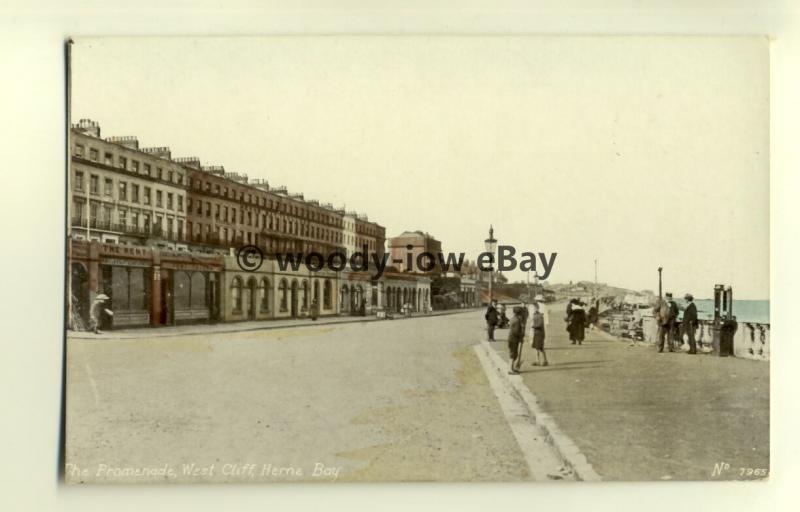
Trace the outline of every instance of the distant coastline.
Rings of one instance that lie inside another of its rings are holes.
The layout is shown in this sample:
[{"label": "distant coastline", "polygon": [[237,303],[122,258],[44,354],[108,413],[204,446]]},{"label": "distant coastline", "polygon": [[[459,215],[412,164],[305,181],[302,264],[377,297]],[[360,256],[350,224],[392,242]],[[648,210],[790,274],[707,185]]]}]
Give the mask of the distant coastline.
[{"label": "distant coastline", "polygon": [[[734,299],[733,304],[733,313],[739,322],[766,323],[770,323],[770,300],[740,300]],[[713,318],[714,304],[713,299],[696,299],[695,303],[702,318]]]}]

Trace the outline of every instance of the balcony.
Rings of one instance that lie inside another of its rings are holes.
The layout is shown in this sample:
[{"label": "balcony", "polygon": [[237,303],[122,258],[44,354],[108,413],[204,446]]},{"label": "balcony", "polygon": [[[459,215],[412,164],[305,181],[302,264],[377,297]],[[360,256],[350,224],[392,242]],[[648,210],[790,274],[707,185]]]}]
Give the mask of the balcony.
[{"label": "balcony", "polygon": [[149,236],[150,234],[147,229],[143,227],[133,226],[126,224],[115,223],[110,226],[113,231],[130,235],[145,237]]},{"label": "balcony", "polygon": [[113,225],[110,221],[93,218],[90,220],[84,217],[73,217],[71,225],[74,227],[80,227],[92,229],[109,231],[113,231]]},{"label": "balcony", "polygon": [[[113,223],[107,220],[95,219],[88,220],[86,217],[73,217],[71,225],[74,227],[78,227],[101,231],[106,231],[117,234],[123,234],[144,237],[163,237],[163,234],[158,226],[153,226],[152,230],[148,227],[142,227],[119,223]],[[171,237],[170,240],[177,241],[177,236],[171,232],[166,235]]]}]

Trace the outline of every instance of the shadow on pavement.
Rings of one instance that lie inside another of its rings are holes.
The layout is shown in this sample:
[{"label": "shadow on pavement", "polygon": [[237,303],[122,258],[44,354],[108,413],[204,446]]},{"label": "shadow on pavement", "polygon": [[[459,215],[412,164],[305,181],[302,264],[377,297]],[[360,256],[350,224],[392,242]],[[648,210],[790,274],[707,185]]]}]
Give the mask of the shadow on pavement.
[{"label": "shadow on pavement", "polygon": [[535,367],[520,373],[528,373],[545,372],[560,371],[583,370],[588,369],[599,368],[604,365],[576,365],[572,366],[560,365],[556,363],[552,363],[547,367]]},{"label": "shadow on pavement", "polygon": [[[594,364],[599,365],[599,363],[604,363],[613,362],[613,360],[592,360],[588,361],[576,361],[560,363],[559,366],[577,366],[581,365]],[[551,362],[550,366],[557,364]]]},{"label": "shadow on pavement", "polygon": [[601,346],[581,345],[570,345],[558,347],[550,347],[545,344],[545,348],[547,352],[553,351],[566,350],[588,350],[606,348]]}]

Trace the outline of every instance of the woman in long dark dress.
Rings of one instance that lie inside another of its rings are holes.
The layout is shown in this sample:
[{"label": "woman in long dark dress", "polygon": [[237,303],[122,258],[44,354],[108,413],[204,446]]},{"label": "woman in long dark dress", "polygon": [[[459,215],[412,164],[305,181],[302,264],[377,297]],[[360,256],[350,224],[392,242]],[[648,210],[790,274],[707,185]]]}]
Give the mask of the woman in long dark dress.
[{"label": "woman in long dark dress", "polygon": [[572,306],[568,320],[568,331],[570,336],[571,344],[575,344],[582,345],[582,342],[585,338],[586,314],[582,303],[576,301]]}]

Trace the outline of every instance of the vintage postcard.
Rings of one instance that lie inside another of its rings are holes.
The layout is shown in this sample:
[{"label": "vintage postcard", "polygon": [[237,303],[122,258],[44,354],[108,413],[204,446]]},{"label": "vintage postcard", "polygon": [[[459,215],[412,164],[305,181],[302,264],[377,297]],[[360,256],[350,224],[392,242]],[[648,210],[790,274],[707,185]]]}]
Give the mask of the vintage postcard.
[{"label": "vintage postcard", "polygon": [[589,481],[751,480],[770,477],[769,41],[761,37],[330,37],[182,37],[76,38],[67,42],[69,115],[67,134],[65,480],[69,483]]}]

